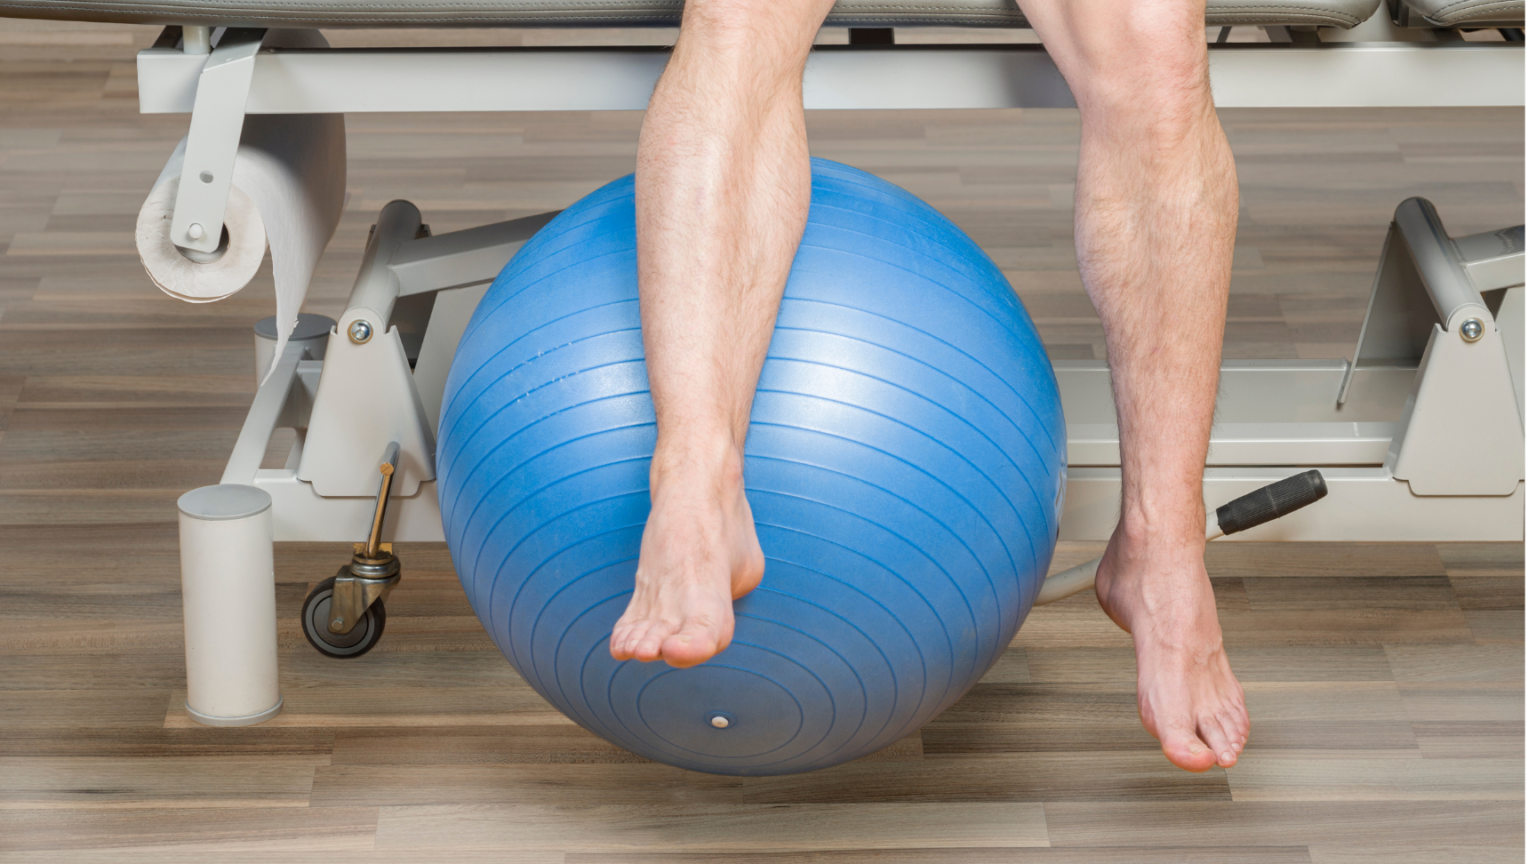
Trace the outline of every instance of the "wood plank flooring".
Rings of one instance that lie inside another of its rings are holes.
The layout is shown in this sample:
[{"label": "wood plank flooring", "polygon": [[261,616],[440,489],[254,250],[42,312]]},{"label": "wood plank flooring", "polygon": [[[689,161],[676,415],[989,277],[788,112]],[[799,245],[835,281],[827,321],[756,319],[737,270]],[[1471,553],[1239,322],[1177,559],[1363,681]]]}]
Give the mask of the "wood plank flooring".
[{"label": "wood plank flooring", "polygon": [[[1254,737],[1238,768],[1190,776],[1170,767],[1137,722],[1131,645],[1086,595],[1034,612],[1003,660],[972,693],[914,737],[860,762],[805,776],[740,780],[698,775],[646,762],[583,732],[539,700],[497,653],[472,616],[442,545],[404,544],[405,574],[380,648],[356,662],[326,661],[302,640],[295,614],[307,589],[344,560],[341,544],[281,544],[277,550],[284,713],[259,728],[207,729],[185,717],[174,498],[217,478],[254,390],[250,324],[271,311],[270,273],[221,304],[181,305],[153,289],[133,254],[134,215],[187,120],[137,114],[133,52],[154,39],[150,28],[0,22],[0,862],[308,861],[569,864],[832,862],[1311,864],[1510,862],[1522,860],[1524,563],[1521,545],[1213,545],[1208,557],[1233,663],[1248,690]],[[1353,347],[1387,221],[1398,200],[1417,193],[1435,201],[1454,235],[1522,222],[1523,114],[1517,110],[1233,111],[1222,116],[1237,156],[1244,197],[1226,351],[1229,357],[1342,357]],[[1073,112],[824,113],[810,117],[814,152],[882,174],[931,201],[977,238],[1008,273],[1058,358],[1103,356],[1103,334],[1074,272],[1070,215],[1077,130]],[[638,114],[349,116],[351,202],[310,294],[310,311],[339,313],[375,211],[393,197],[414,199],[438,232],[557,208],[632,168]],[[489,31],[473,40],[530,43],[624,35]],[[1091,545],[1058,549],[1057,568],[1091,557]],[[380,34],[342,33],[337,43],[367,44]],[[445,42],[451,34],[418,33],[411,40]]]}]

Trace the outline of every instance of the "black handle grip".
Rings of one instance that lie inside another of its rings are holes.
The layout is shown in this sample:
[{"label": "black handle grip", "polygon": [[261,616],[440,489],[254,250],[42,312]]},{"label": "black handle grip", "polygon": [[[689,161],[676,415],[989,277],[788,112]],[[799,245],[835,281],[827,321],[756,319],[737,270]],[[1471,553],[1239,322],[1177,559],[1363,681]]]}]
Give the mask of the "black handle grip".
[{"label": "black handle grip", "polygon": [[1223,533],[1229,535],[1252,528],[1293,512],[1326,496],[1327,486],[1320,472],[1314,469],[1268,485],[1231,501],[1217,509],[1218,523]]}]

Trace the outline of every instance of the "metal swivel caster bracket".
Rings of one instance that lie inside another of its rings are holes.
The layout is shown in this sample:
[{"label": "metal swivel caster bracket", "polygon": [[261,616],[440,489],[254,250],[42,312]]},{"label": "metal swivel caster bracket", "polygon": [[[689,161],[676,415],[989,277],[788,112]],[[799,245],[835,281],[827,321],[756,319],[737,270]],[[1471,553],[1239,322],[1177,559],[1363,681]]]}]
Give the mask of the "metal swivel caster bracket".
[{"label": "metal swivel caster bracket", "polygon": [[401,579],[400,563],[390,544],[380,541],[393,476],[398,466],[400,448],[397,442],[390,442],[380,460],[380,485],[369,537],[365,543],[355,543],[351,562],[341,567],[335,576],[321,582],[306,599],[301,617],[305,635],[316,649],[329,656],[343,658],[360,656],[370,650],[382,635],[385,621],[384,600]]}]

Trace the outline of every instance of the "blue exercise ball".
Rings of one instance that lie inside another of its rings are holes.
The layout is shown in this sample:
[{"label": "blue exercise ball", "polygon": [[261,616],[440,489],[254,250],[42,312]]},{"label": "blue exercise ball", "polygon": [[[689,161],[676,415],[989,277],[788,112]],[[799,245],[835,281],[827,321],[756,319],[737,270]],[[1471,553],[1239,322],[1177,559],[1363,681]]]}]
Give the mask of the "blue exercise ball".
[{"label": "blue exercise ball", "polygon": [[915,731],[963,695],[997,659],[1025,620],[1053,555],[1065,478],[1065,425],[1052,368],[1026,311],[1002,274],[979,247],[938,211],[888,182],[842,164],[813,159],[811,206],[757,390],[745,450],[745,484],[767,566],[760,588],[735,603],[736,633],[727,651],[689,670],[610,658],[608,636],[629,601],[649,503],[648,469],[656,434],[639,326],[633,177],[616,180],[565,210],[522,248],[487,291],[462,338],[447,381],[438,442],[438,484],[447,543],[473,609],[506,658],[539,693],[580,726],[644,757],[698,771],[736,775],[787,774],[826,767],[876,751]]}]

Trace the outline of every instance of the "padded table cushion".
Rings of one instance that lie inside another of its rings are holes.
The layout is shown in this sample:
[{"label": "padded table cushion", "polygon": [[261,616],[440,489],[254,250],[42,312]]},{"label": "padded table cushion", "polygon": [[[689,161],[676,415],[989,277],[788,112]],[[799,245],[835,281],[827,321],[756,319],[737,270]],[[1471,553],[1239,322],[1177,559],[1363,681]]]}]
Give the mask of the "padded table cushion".
[{"label": "padded table cushion", "polygon": [[[0,0],[0,16],[163,25],[188,24],[282,28],[497,27],[607,27],[676,26],[684,0],[417,0],[169,0]],[[838,0],[826,22],[828,26],[863,27],[955,26],[960,27],[1022,28],[1029,25],[1013,0]],[[1257,0],[1208,0],[1207,24],[1317,25],[1350,28],[1373,14],[1381,0],[1295,0],[1276,2]]]},{"label": "padded table cushion", "polygon": [[1524,0],[1402,0],[1434,25],[1463,27],[1480,26],[1524,26]]}]

